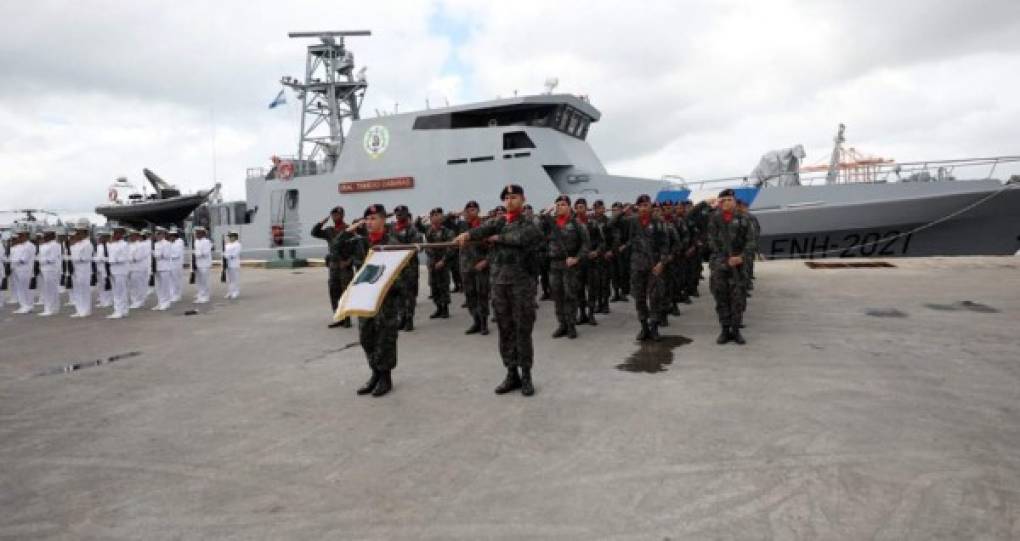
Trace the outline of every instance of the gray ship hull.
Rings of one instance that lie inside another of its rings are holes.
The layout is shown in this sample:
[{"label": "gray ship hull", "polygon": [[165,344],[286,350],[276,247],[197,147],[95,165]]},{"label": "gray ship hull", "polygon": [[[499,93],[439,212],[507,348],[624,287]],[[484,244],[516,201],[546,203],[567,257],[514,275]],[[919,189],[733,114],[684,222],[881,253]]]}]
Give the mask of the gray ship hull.
[{"label": "gray ship hull", "polygon": [[994,180],[905,183],[778,187],[769,187],[760,191],[752,207],[761,225],[760,251],[767,258],[895,257],[906,256],[1011,255],[1020,250],[1020,185],[1006,185]]}]

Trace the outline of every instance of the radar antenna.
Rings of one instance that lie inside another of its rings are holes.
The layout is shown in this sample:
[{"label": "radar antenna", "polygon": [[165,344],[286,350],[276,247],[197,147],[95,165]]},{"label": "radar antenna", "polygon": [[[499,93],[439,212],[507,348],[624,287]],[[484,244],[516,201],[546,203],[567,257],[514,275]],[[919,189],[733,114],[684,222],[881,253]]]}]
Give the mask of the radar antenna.
[{"label": "radar antenna", "polygon": [[302,103],[302,113],[297,156],[299,168],[304,168],[304,162],[325,159],[330,170],[335,165],[345,141],[343,126],[344,119],[351,121],[360,119],[360,109],[368,84],[364,74],[365,68],[355,73],[353,53],[345,47],[344,38],[352,36],[370,36],[372,32],[365,30],[347,31],[291,32],[287,35],[291,38],[318,38],[321,42],[307,47],[305,78],[300,81],[292,77],[282,77],[281,84],[294,90]]}]

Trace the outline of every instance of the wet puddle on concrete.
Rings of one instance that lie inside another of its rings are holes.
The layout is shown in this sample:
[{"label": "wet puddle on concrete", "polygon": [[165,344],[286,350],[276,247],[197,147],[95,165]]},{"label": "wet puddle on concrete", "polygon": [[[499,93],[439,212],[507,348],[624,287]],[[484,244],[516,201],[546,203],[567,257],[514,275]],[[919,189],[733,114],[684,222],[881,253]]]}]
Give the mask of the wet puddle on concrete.
[{"label": "wet puddle on concrete", "polygon": [[118,354],[103,358],[87,361],[70,363],[65,365],[53,368],[40,373],[37,375],[50,375],[77,372],[83,369],[113,363],[125,359],[141,355],[141,351],[133,351],[125,353]]},{"label": "wet puddle on concrete", "polygon": [[973,301],[965,300],[950,304],[943,304],[929,303],[925,304],[926,307],[933,310],[944,311],[950,311],[967,310],[979,313],[999,313],[1000,310],[984,304],[975,302]]},{"label": "wet puddle on concrete", "polygon": [[865,312],[866,315],[874,317],[893,318],[903,318],[908,317],[908,314],[897,309],[867,309]]},{"label": "wet puddle on concrete", "polygon": [[623,363],[616,366],[618,370],[630,372],[657,373],[666,371],[665,366],[671,364],[673,359],[673,349],[690,343],[693,341],[686,337],[675,335],[662,335],[662,340],[658,342],[651,341],[641,342],[637,351],[631,354]]}]

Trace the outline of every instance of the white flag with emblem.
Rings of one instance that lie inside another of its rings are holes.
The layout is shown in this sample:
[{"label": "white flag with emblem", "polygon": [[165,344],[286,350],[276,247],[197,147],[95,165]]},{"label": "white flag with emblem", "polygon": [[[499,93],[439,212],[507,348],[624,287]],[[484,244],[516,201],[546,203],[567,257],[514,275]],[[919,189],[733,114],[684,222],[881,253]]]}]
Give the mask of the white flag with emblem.
[{"label": "white flag with emblem", "polygon": [[350,316],[374,317],[381,307],[384,299],[402,270],[415,256],[415,250],[403,250],[379,251],[371,250],[364,263],[343,293],[334,316],[336,322]]}]

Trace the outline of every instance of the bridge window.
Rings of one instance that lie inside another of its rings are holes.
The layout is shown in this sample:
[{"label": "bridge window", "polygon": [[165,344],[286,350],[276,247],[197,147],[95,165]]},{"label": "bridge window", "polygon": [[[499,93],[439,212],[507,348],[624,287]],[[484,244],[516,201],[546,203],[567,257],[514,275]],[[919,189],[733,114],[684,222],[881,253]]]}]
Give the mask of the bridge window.
[{"label": "bridge window", "polygon": [[525,132],[521,131],[516,131],[514,132],[507,132],[503,134],[503,149],[506,150],[536,148],[533,142]]}]

